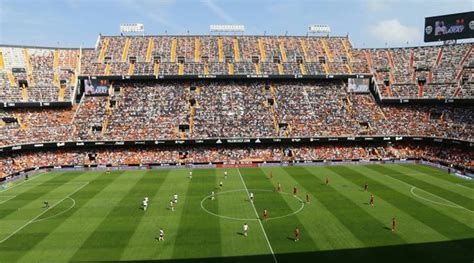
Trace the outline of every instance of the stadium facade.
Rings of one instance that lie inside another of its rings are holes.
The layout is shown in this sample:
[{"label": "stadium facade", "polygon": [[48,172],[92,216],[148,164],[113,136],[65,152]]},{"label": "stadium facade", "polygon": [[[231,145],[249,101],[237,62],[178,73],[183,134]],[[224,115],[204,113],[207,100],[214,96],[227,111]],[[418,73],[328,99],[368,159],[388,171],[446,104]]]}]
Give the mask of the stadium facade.
[{"label": "stadium facade", "polygon": [[0,176],[3,180],[26,171],[40,169],[127,166],[149,168],[187,164],[219,166],[277,164],[288,164],[375,161],[379,162],[408,160],[455,167],[463,173],[472,173],[474,108],[474,43],[404,48],[354,49],[347,37],[281,36],[202,36],[99,36],[95,48],[70,49],[14,46],[0,46],[0,148]]}]

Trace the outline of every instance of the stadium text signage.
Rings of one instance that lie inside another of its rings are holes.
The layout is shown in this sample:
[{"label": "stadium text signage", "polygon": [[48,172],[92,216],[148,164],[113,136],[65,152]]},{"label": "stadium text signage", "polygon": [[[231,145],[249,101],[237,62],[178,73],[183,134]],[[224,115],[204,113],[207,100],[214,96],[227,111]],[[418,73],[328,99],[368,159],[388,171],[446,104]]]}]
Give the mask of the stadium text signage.
[{"label": "stadium text signage", "polygon": [[310,25],[308,31],[311,33],[327,33],[327,34],[331,33],[331,28],[327,25]]},{"label": "stadium text signage", "polygon": [[136,23],[127,23],[125,24],[121,24],[120,27],[120,32],[140,32],[140,33],[144,32],[144,24]]},{"label": "stadium text signage", "polygon": [[244,25],[210,25],[210,31],[213,32],[244,32],[245,30],[245,29]]}]

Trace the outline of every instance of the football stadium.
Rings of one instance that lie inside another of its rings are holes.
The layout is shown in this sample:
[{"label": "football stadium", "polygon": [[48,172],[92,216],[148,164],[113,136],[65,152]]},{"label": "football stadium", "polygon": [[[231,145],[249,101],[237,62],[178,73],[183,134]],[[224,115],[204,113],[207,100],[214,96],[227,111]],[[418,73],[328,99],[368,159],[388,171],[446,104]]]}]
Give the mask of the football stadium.
[{"label": "football stadium", "polygon": [[[0,33],[0,262],[270,262],[473,262],[474,256],[474,15],[473,9],[462,12],[421,17],[420,44],[399,46],[388,43],[381,47],[355,46],[347,34],[333,34],[329,24],[311,24],[303,34],[248,33],[249,24],[211,24],[201,33],[145,33],[143,23],[123,23],[104,34],[95,31],[94,45],[56,46],[10,43],[5,34]],[[224,18],[225,1],[203,1]],[[0,16],[11,10],[4,1]],[[5,33],[8,23],[0,22]],[[352,30],[351,36],[364,33]]]}]

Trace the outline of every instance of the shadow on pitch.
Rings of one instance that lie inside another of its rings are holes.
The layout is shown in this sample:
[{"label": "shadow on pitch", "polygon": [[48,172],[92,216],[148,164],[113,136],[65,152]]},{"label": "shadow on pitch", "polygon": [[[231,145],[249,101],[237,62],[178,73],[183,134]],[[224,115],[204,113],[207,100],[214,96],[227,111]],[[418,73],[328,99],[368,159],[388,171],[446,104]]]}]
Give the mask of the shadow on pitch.
[{"label": "shadow on pitch", "polygon": [[[279,263],[290,262],[354,262],[358,263],[379,262],[389,263],[410,262],[471,262],[474,257],[474,253],[472,249],[474,246],[474,238],[461,240],[415,244],[386,246],[354,249],[346,249],[295,253],[275,254]],[[144,261],[137,261],[141,262],[183,263],[188,262],[211,263],[218,262],[231,263],[246,263],[250,262],[275,263],[273,258],[270,254],[264,255],[233,257],[209,258]],[[304,246],[304,237],[299,243],[294,244]],[[287,239],[293,242],[293,238],[288,237]],[[243,234],[238,231],[237,234]],[[312,249],[307,247],[304,249]]]}]

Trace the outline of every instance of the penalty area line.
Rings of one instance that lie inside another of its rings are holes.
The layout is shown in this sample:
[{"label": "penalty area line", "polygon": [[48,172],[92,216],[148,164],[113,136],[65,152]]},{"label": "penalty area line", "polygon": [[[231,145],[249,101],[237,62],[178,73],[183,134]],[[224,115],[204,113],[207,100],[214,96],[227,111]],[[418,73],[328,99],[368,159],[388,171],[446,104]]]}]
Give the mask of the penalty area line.
[{"label": "penalty area line", "polygon": [[1,197],[11,197],[5,200],[1,201],[0,200],[0,204],[1,204],[5,203],[12,199],[16,197],[16,195],[8,195],[4,196],[0,196]]},{"label": "penalty area line", "polygon": [[89,184],[89,182],[86,183],[65,197],[48,208],[46,209],[38,215],[17,229],[6,237],[1,240],[0,239],[0,244],[4,242],[10,238],[23,229],[30,224],[34,222],[40,217],[53,208],[68,198],[72,195],[79,191]]},{"label": "penalty area line", "polygon": [[[410,191],[414,196],[423,200],[436,204],[450,207],[454,208],[463,209],[469,212],[474,213],[474,211],[468,209],[453,202],[436,195],[422,189],[416,187],[412,187]],[[444,203],[438,202],[418,195],[413,191],[416,189],[418,189],[423,191],[424,192],[441,199],[442,200],[444,200],[449,203]]]},{"label": "penalty area line", "polygon": [[[390,174],[384,174],[385,176],[396,180],[410,187],[410,193],[420,199],[422,199],[426,201],[450,207],[462,209],[472,213],[474,213],[474,211],[471,210],[460,205],[456,203],[439,196],[421,188],[416,187],[413,185],[402,180],[389,175]],[[417,195],[413,192],[414,189],[418,189],[426,193],[436,197],[449,203],[454,205],[449,205],[430,200]]]},{"label": "penalty area line", "polygon": [[[268,246],[273,257],[275,263],[278,263],[278,261],[271,245],[268,238],[265,230],[261,221],[262,220],[258,220],[262,230],[265,238],[267,242]],[[239,168],[237,168],[240,178],[242,182],[247,193],[247,197],[249,196],[249,192],[245,182],[243,179],[242,175]],[[253,202],[251,202],[253,209],[257,218],[258,219],[259,217],[258,213],[255,206]]]},{"label": "penalty area line", "polygon": [[46,173],[41,172],[41,173],[31,178],[32,179],[25,180],[21,182],[14,184],[10,187],[0,191],[0,193],[2,193],[6,192],[10,190],[27,182],[30,182],[36,179],[42,175]]}]

